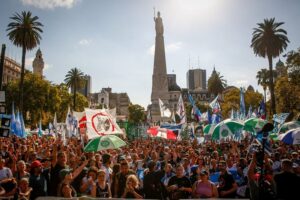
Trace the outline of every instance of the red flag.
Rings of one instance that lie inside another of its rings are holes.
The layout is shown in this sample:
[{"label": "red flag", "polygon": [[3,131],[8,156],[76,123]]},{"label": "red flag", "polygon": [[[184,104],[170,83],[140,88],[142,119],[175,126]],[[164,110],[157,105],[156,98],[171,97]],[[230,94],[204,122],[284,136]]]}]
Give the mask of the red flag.
[{"label": "red flag", "polygon": [[171,140],[175,140],[177,139],[177,135],[171,130],[165,128],[161,128],[158,126],[154,126],[156,127],[152,127],[147,130],[147,133],[154,137],[159,137]]}]

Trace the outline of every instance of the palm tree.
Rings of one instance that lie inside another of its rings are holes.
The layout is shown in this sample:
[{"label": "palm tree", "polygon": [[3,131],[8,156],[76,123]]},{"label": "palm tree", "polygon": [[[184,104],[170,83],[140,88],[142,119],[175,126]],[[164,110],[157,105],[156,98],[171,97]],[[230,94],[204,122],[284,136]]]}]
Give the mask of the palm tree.
[{"label": "palm tree", "polygon": [[256,78],[258,79],[258,85],[261,85],[263,87],[264,93],[264,102],[266,102],[266,90],[269,84],[269,70],[265,69],[261,69],[261,70],[257,72]]},{"label": "palm tree", "polygon": [[39,17],[35,16],[32,16],[32,14],[29,10],[28,12],[24,11],[20,14],[16,13],[11,17],[9,18],[13,21],[12,22],[8,24],[6,31],[8,31],[7,35],[12,42],[12,43],[18,47],[22,47],[22,53],[21,74],[21,78],[19,88],[20,88],[19,97],[19,108],[22,113],[23,111],[23,85],[25,70],[25,63],[26,51],[34,49],[36,46],[40,44],[41,36],[39,34],[43,32],[41,28],[43,26],[42,23],[38,22]]},{"label": "palm tree", "polygon": [[73,109],[75,112],[76,104],[76,93],[78,89],[82,88],[84,81],[84,75],[82,71],[81,73],[81,70],[76,68],[72,68],[66,75],[64,81],[68,88],[72,88],[71,89],[73,92]]},{"label": "palm tree", "polygon": [[220,93],[222,93],[226,87],[227,86],[226,81],[222,75],[219,75],[221,74],[214,69],[216,68],[214,68],[212,73],[209,79],[208,80],[208,89],[209,93],[214,94],[216,96]]},{"label": "palm tree", "polygon": [[278,28],[285,23],[283,22],[275,22],[275,17],[270,19],[264,19],[264,23],[257,23],[258,27],[254,29],[252,35],[251,46],[254,50],[254,54],[264,58],[267,57],[269,64],[270,78],[269,83],[269,87],[271,95],[271,109],[274,115],[276,113],[275,98],[274,90],[273,75],[273,64],[272,59],[278,57],[286,48],[289,41],[287,37],[287,33],[284,29]]}]

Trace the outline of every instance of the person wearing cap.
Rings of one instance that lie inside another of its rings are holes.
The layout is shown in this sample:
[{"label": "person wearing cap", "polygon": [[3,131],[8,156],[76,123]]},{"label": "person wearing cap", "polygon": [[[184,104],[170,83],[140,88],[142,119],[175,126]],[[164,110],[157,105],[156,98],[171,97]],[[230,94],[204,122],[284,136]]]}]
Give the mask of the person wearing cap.
[{"label": "person wearing cap", "polygon": [[217,198],[218,196],[218,191],[216,185],[209,180],[209,177],[208,172],[206,169],[202,169],[200,173],[200,180],[196,181],[193,185],[192,192],[192,196],[195,198]]},{"label": "person wearing cap", "polygon": [[277,197],[280,199],[284,200],[285,199],[290,199],[290,197],[295,197],[299,196],[299,192],[300,178],[294,173],[293,172],[293,165],[292,161],[288,159],[284,159],[283,161],[282,159],[281,167],[282,171],[274,176],[274,181],[275,179]]},{"label": "person wearing cap", "polygon": [[227,166],[225,161],[224,160],[220,160],[222,161],[219,161],[219,168],[220,172],[218,188],[219,196],[221,198],[235,198],[238,186],[233,177],[231,173],[227,171]]},{"label": "person wearing cap", "polygon": [[72,185],[71,185],[75,178],[81,173],[84,168],[88,163],[88,160],[85,160],[79,167],[74,170],[72,169],[67,168],[63,169],[59,172],[59,176],[60,182],[57,189],[58,193],[57,196],[63,197],[67,198],[76,197],[77,195],[76,191]]},{"label": "person wearing cap", "polygon": [[33,200],[37,198],[38,197],[46,196],[48,195],[49,177],[49,170],[47,169],[43,170],[42,165],[42,163],[38,160],[34,160],[36,161],[33,161],[30,168],[31,168],[29,181],[29,185],[32,189],[31,196],[30,194],[30,199]]},{"label": "person wearing cap", "polygon": [[191,168],[191,173],[190,180],[192,185],[198,180],[199,176],[199,175],[201,171],[198,165],[193,165]]}]

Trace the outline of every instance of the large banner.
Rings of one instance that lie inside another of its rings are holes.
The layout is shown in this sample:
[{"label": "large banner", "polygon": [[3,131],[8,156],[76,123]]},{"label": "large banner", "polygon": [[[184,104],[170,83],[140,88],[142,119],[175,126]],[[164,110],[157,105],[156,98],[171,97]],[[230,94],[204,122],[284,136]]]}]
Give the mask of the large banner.
[{"label": "large banner", "polygon": [[86,123],[87,131],[86,133],[88,137],[88,139],[90,139],[104,135],[109,134],[123,134],[123,132],[115,121],[111,114],[104,109],[100,110],[85,109],[86,119]]}]

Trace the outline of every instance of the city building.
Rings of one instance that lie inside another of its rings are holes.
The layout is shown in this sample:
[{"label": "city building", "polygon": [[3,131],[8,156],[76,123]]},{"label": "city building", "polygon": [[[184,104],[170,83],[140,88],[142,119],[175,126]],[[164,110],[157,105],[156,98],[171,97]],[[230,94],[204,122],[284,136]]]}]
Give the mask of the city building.
[{"label": "city building", "polygon": [[91,92],[92,83],[91,76],[89,75],[85,75],[84,78],[84,83],[82,88],[77,91],[86,97],[88,97]]},{"label": "city building", "polygon": [[113,93],[111,88],[107,87],[109,88],[102,88],[100,92],[98,93],[93,93],[89,95],[92,109],[93,108],[107,108],[111,109],[116,108],[116,114],[120,116],[124,116],[128,117],[129,116],[128,107],[130,103],[130,101],[129,97],[127,93]]},{"label": "city building", "polygon": [[21,65],[14,60],[8,57],[5,57],[4,62],[3,72],[2,83],[4,85],[11,81],[15,80],[20,78],[21,74]]},{"label": "city building", "polygon": [[36,53],[36,56],[34,60],[33,61],[32,65],[33,69],[33,73],[42,77],[43,77],[44,62],[43,60],[42,53],[40,49],[38,49]]},{"label": "city building", "polygon": [[187,88],[190,90],[205,90],[207,89],[206,84],[206,70],[204,69],[189,69],[186,75],[187,84]]}]

